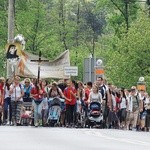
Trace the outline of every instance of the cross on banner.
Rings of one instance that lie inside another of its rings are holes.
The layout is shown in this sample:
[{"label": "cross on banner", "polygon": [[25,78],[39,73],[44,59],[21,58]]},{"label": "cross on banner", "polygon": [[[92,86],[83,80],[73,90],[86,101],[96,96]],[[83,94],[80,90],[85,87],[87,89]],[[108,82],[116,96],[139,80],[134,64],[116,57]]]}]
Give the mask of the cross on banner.
[{"label": "cross on banner", "polygon": [[42,60],[41,57],[42,54],[40,50],[39,52],[39,59],[37,60],[30,60],[33,62],[38,62],[38,74],[37,81],[39,84],[40,74],[40,66],[41,68],[40,63],[43,62],[49,62],[49,60]]}]

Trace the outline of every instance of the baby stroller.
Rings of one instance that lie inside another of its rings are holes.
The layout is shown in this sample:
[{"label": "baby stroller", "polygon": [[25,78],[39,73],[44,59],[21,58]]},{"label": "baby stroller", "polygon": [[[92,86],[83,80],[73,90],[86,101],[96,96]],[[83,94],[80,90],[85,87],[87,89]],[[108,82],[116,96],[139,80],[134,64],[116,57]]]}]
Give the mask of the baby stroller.
[{"label": "baby stroller", "polygon": [[32,102],[23,102],[23,106],[21,112],[21,125],[24,126],[32,125],[33,113],[32,106]]},{"label": "baby stroller", "polygon": [[48,100],[49,108],[47,121],[48,125],[53,127],[55,126],[59,126],[60,124],[60,119],[61,113],[65,106],[64,105],[64,99],[58,98],[51,98]]},{"label": "baby stroller", "polygon": [[98,102],[91,102],[89,108],[86,121],[85,126],[90,128],[91,127],[97,127],[102,128],[103,126],[103,117],[101,109],[101,104]]}]

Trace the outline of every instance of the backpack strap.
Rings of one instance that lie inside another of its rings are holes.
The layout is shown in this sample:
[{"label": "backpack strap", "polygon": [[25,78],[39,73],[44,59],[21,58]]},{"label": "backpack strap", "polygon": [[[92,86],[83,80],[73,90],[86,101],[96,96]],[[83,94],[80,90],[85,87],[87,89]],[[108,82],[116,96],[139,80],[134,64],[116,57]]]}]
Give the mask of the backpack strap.
[{"label": "backpack strap", "polygon": [[60,96],[61,97],[62,97],[60,93],[58,86],[57,88],[57,92]]},{"label": "backpack strap", "polygon": [[136,94],[136,99],[138,107],[139,107],[139,105],[138,96]]}]

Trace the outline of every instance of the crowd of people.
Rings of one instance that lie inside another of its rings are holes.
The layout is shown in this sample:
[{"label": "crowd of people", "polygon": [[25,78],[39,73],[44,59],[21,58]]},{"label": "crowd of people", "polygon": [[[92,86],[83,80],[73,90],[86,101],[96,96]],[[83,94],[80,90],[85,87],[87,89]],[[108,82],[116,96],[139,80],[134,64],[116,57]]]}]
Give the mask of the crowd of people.
[{"label": "crowd of people", "polygon": [[58,97],[56,98],[64,99],[65,103],[65,109],[61,113],[60,122],[60,126],[69,127],[75,127],[77,122],[76,115],[82,108],[85,112],[85,118],[88,114],[88,107],[91,102],[99,102],[101,105],[101,111],[103,115],[103,128],[110,128],[130,130],[149,131],[150,127],[150,95],[146,91],[142,90],[138,91],[135,85],[129,89],[119,88],[111,84],[106,82],[102,77],[98,77],[94,83],[90,82],[84,83],[80,81],[68,80],[63,80],[55,81],[51,83],[44,79],[39,80],[35,79],[26,78],[21,81],[21,77],[15,75],[14,79],[6,79],[3,77],[0,78],[0,125],[10,125],[14,126],[21,125],[21,119],[26,111],[24,106],[24,102],[28,102],[31,103],[31,109],[33,113],[32,115],[34,119],[31,120],[30,125],[34,125],[35,127],[42,126],[47,126],[47,121],[49,109],[49,99]]}]

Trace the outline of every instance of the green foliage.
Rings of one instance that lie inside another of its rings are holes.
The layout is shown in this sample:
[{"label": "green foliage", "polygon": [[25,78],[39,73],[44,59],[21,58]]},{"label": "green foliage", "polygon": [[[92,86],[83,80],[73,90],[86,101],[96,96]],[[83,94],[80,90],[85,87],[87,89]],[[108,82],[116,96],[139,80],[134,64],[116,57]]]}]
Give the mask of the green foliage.
[{"label": "green foliage", "polygon": [[4,68],[6,68],[5,57],[5,47],[7,39],[7,4],[6,0],[0,0],[0,21],[1,19],[0,24],[0,76],[5,76],[6,72]]},{"label": "green foliage", "polygon": [[[56,57],[66,49],[70,49],[71,66],[78,66],[79,70],[79,76],[74,78],[78,80],[83,80],[83,64],[84,58],[88,58],[91,53],[95,57],[103,59],[106,73],[105,75],[108,81],[120,87],[130,88],[132,85],[136,85],[139,77],[144,76],[149,90],[150,82],[150,43],[149,45],[150,37],[150,19],[142,11],[147,11],[139,5],[138,0],[129,0],[127,6],[124,0],[47,0],[15,0],[15,35],[19,34],[23,34],[26,39],[26,51],[38,54],[39,50],[41,50],[43,55],[49,59],[52,59]],[[7,17],[8,1],[4,0],[0,0],[0,20],[1,18],[0,27],[0,67],[1,75],[5,74],[4,64],[5,66],[5,57],[4,48],[7,42]]]},{"label": "green foliage", "polygon": [[[127,46],[128,56],[128,62],[130,62],[130,64],[132,71],[133,72],[135,77],[137,78],[141,76],[146,76],[150,75],[150,65],[149,67],[150,61],[150,47],[149,43],[150,37],[150,28],[149,23],[150,25],[150,19],[144,16],[140,16],[142,17],[138,18],[136,22],[134,22],[129,31],[125,42],[125,39],[124,42],[120,43],[121,46],[123,51],[125,52],[126,50],[126,44],[128,47]],[[150,80],[148,79],[147,78],[147,83],[150,83]]]},{"label": "green foliage", "polygon": [[145,77],[148,89],[149,89],[149,85],[150,81],[149,79],[150,71],[149,63],[150,65],[150,47],[149,43],[150,37],[149,38],[150,32],[150,28],[149,23],[150,25],[150,19],[145,16],[146,15],[142,15],[134,22],[133,22],[128,32],[128,34],[122,34],[120,39],[112,35],[103,35],[100,40],[102,50],[98,52],[99,58],[100,56],[104,58],[105,58],[105,63],[106,75],[108,79],[109,82],[113,82],[116,85],[123,87],[129,88],[133,85],[136,85],[138,80],[140,76],[144,76]]}]

